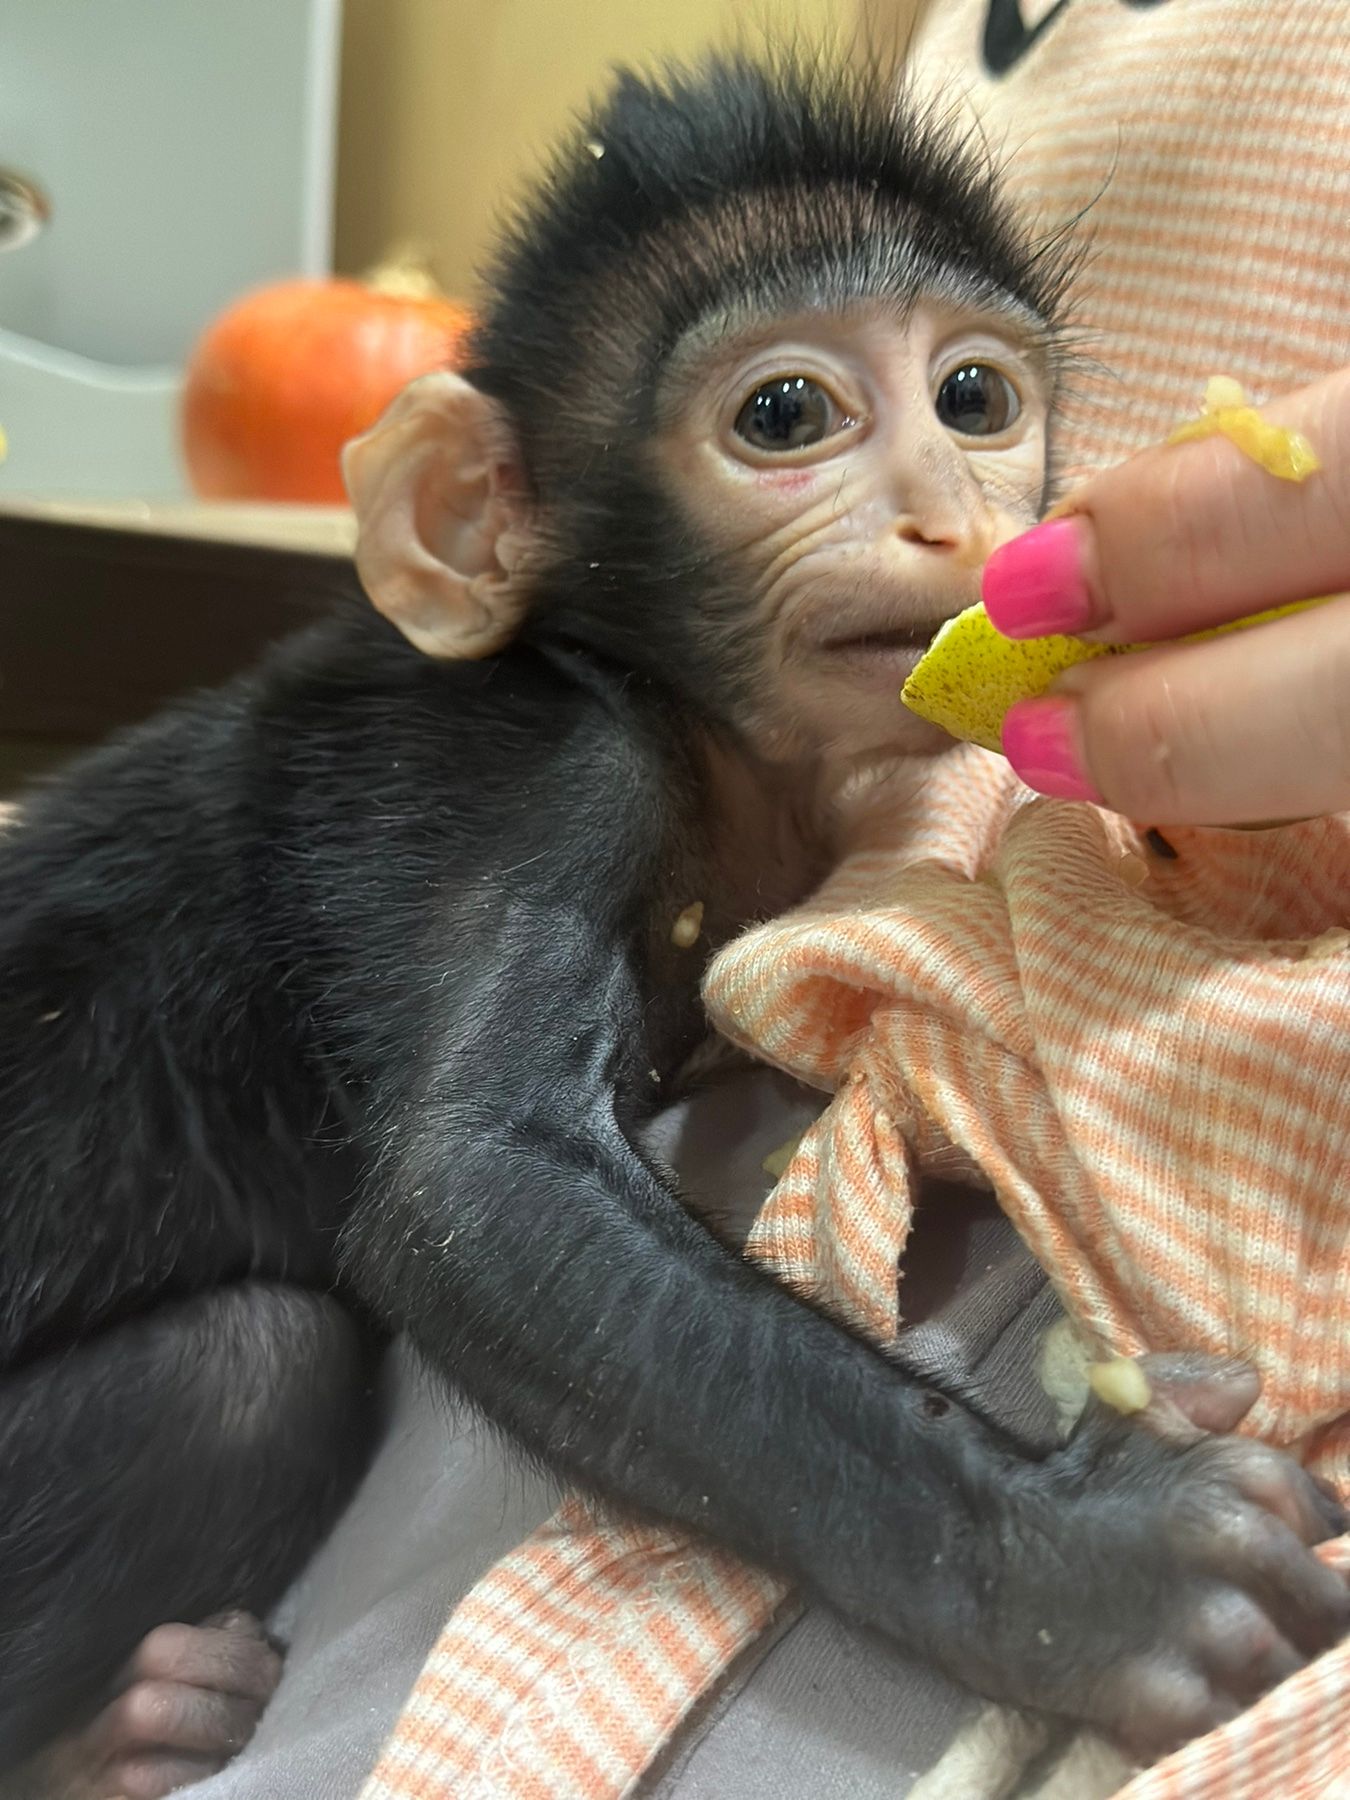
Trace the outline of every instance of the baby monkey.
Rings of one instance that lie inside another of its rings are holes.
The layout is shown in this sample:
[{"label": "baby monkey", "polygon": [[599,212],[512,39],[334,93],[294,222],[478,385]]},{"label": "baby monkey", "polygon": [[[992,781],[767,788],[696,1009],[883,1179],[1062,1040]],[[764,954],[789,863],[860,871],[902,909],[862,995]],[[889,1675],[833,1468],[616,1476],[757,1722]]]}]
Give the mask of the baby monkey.
[{"label": "baby monkey", "polygon": [[351,1492],[370,1436],[369,1343],[392,1329],[534,1458],[609,1500],[710,1533],[991,1695],[1100,1725],[1146,1755],[1212,1725],[1345,1628],[1346,1592],[1310,1553],[1341,1515],[1289,1459],[1191,1428],[1234,1423],[1234,1372],[1201,1364],[1172,1384],[1170,1432],[1093,1414],[1066,1448],[1037,1460],[956,1393],[902,1368],[723,1248],[691,1217],[639,1134],[706,1033],[698,982],[708,953],[745,924],[803,898],[830,862],[838,795],[944,743],[898,705],[899,685],[940,623],[975,599],[982,562],[1041,507],[1066,261],[1012,224],[987,165],[865,75],[733,59],[647,81],[628,77],[570,143],[499,253],[467,372],[418,383],[348,455],[365,585],[388,619],[354,595],[231,687],[181,703],[31,795],[0,853],[0,1628],[0,1762],[15,1768],[65,1732],[103,1748],[84,1792],[155,1794],[228,1753],[202,1729],[108,1691],[152,1627],[273,1604]]}]

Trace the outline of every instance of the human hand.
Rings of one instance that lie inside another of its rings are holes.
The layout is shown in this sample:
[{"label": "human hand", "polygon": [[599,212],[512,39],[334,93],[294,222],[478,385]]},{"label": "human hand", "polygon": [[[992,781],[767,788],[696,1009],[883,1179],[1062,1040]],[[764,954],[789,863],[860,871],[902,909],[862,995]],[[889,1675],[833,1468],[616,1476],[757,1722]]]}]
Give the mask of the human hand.
[{"label": "human hand", "polygon": [[1318,815],[1350,807],[1350,368],[1263,407],[1263,417],[1305,433],[1324,465],[1301,485],[1276,479],[1220,436],[1150,449],[1087,483],[1059,516],[996,551],[985,571],[983,599],[993,623],[1010,638],[1065,632],[1105,642],[1165,641],[1294,601],[1336,595],[1329,604],[1222,638],[1092,661],[1065,672],[1048,695],[1014,705],[1004,720],[1003,747],[1019,776],[1042,793],[1096,801],[1146,824],[1245,824]]}]

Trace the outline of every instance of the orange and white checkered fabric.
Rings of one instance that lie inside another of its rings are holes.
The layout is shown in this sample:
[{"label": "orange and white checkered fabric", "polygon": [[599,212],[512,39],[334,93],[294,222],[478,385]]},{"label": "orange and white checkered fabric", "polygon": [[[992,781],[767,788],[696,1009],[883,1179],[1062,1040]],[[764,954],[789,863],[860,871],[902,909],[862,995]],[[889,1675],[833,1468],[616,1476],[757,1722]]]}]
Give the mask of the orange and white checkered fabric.
[{"label": "orange and white checkered fabric", "polygon": [[[1094,809],[1029,797],[1002,760],[965,746],[915,782],[880,791],[855,839],[859,847],[809,905],[734,942],[712,966],[707,997],[720,1028],[790,1073],[836,1092],[760,1216],[750,1248],[784,1280],[824,1295],[880,1340],[894,1337],[916,1162],[953,1144],[973,1158],[1051,1275],[1068,1309],[1105,1351],[1187,1346],[1254,1357],[1265,1385],[1249,1427],[1350,1491],[1350,1358],[1344,1353],[1350,1266],[1350,819],[1321,820],[1271,833],[1173,831],[1176,861],[1155,857],[1130,826]],[[487,1575],[450,1620],[364,1799],[596,1800],[628,1794],[683,1717],[784,1602],[782,1585],[681,1534],[611,1521],[574,1502]],[[1134,1781],[1129,1800],[1322,1800],[1350,1777],[1350,1645],[1326,1655],[1236,1722]],[[1328,1550],[1350,1569],[1350,1544]]]}]

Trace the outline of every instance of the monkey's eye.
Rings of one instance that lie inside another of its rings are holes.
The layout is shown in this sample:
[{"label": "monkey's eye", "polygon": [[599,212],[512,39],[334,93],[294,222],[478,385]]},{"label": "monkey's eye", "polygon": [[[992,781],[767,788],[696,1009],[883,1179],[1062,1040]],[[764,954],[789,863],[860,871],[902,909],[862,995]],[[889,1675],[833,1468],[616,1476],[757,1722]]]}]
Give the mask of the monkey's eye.
[{"label": "monkey's eye", "polygon": [[816,445],[838,430],[843,420],[839,409],[826,390],[808,376],[775,377],[756,390],[745,403],[735,421],[735,432],[746,442],[759,450],[780,453]]},{"label": "monkey's eye", "polygon": [[970,363],[950,371],[939,384],[934,401],[937,416],[945,427],[958,435],[970,437],[995,436],[1007,429],[1019,416],[1021,405],[1017,392],[1007,377],[991,365]]}]

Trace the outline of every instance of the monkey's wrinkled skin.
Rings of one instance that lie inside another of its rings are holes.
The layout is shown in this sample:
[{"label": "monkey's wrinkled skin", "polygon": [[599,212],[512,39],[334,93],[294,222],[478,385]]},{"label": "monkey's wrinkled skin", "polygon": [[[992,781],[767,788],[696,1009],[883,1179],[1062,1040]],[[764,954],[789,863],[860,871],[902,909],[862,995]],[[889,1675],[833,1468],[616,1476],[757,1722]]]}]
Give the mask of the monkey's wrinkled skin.
[{"label": "monkey's wrinkled skin", "polygon": [[[940,625],[972,603],[987,554],[1040,512],[1065,268],[1014,228],[983,163],[896,104],[889,80],[726,64],[648,84],[627,77],[561,156],[501,248],[466,374],[417,383],[347,456],[370,604],[355,593],[232,686],[187,700],[86,758],[28,799],[0,849],[0,1757],[11,1768],[96,1715],[148,1630],[239,1606],[264,1617],[350,1493],[371,1445],[370,1346],[403,1330],[438,1379],[565,1480],[713,1536],[990,1693],[1101,1722],[1147,1752],[1209,1726],[1345,1628],[1346,1594],[1308,1551],[1340,1518],[1292,1461],[1229,1439],[1183,1441],[1155,1419],[1090,1421],[1068,1449],[1039,1461],[957,1390],[907,1371],[753,1269],[695,1222],[640,1136],[707,1032],[698,990],[705,959],[736,930],[805,896],[835,855],[840,795],[897,776],[948,740],[898,707],[895,693]],[[1238,1378],[1214,1371],[1177,1405],[1227,1430]]]}]

